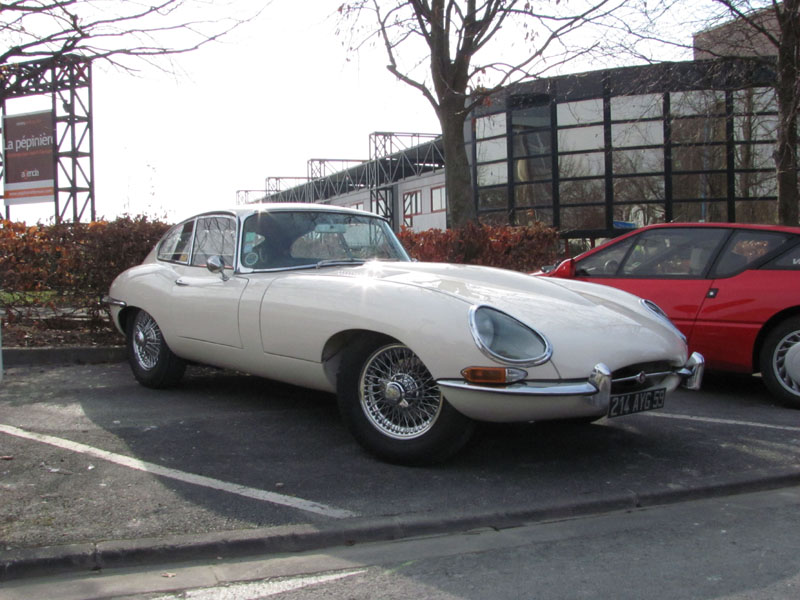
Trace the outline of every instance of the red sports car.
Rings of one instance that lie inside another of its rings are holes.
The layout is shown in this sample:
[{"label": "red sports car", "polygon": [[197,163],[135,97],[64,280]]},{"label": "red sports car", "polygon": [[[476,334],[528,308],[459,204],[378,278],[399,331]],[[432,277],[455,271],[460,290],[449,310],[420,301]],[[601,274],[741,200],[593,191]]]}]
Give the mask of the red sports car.
[{"label": "red sports car", "polygon": [[800,250],[800,228],[736,224],[671,224],[649,225],[611,240],[572,259],[566,260],[545,275],[581,279],[620,288],[657,304],[686,336],[691,350],[703,354],[708,369],[748,373],[761,372],[765,383],[772,393],[788,404],[800,408]]}]

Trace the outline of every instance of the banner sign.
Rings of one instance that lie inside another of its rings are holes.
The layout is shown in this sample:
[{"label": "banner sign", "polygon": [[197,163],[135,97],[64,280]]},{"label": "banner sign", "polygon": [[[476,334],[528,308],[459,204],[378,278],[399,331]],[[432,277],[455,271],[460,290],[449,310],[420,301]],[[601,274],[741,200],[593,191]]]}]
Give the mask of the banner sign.
[{"label": "banner sign", "polygon": [[55,141],[53,111],[45,111],[20,115],[6,116],[3,121],[4,155],[4,198],[6,206],[21,204],[55,201]]}]

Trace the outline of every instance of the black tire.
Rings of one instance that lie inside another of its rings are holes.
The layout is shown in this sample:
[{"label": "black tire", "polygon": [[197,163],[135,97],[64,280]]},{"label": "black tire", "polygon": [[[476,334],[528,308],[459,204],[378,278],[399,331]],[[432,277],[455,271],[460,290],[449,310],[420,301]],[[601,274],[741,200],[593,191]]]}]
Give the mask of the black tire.
[{"label": "black tire", "polygon": [[465,445],[474,431],[475,423],[454,409],[442,395],[432,376],[420,359],[407,347],[395,341],[363,338],[348,349],[340,365],[337,390],[339,410],[346,425],[356,439],[367,451],[388,462],[409,465],[422,465],[440,462],[450,457]]},{"label": "black tire", "polygon": [[760,354],[760,368],[764,382],[771,393],[786,405],[796,408],[800,408],[800,317],[795,316],[784,320],[771,330],[764,340]]},{"label": "black tire", "polygon": [[164,339],[161,331],[153,317],[145,311],[141,310],[128,319],[126,340],[128,359],[134,376],[140,384],[150,388],[164,388],[176,385],[182,377],[186,367],[186,363],[172,352]]}]

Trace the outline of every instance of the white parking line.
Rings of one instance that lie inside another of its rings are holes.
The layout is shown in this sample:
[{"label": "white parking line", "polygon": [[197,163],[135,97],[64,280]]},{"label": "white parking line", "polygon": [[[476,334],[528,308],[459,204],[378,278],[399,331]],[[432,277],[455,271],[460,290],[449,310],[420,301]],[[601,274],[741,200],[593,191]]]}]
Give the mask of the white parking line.
[{"label": "white parking line", "polygon": [[337,519],[355,517],[357,513],[298,498],[221,481],[204,476],[188,473],[154,464],[68,440],[47,435],[30,432],[11,426],[0,424],[0,432],[17,437],[40,442],[63,449],[87,455],[133,469],[176,480],[278,505],[284,506]]},{"label": "white parking line", "polygon": [[233,584],[229,585],[225,584],[213,587],[187,590],[157,597],[153,600],[255,600],[324,583],[328,583],[365,573],[366,569],[354,571],[318,576],[307,576],[276,581],[259,581]]},{"label": "white parking line", "polygon": [[640,413],[646,416],[664,418],[704,422],[720,424],[732,425],[771,429],[800,432],[800,426],[793,426],[777,425],[754,422],[724,419],[678,414],[651,412]]}]

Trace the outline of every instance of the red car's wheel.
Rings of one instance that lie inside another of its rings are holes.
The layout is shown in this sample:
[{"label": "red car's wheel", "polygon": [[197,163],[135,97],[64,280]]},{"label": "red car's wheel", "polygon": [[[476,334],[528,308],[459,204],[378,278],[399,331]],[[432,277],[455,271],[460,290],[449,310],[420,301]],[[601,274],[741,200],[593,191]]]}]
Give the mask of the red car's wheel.
[{"label": "red car's wheel", "polygon": [[770,391],[788,405],[800,408],[800,317],[792,317],[782,322],[769,333],[765,339],[760,356],[760,367],[764,381]]}]

